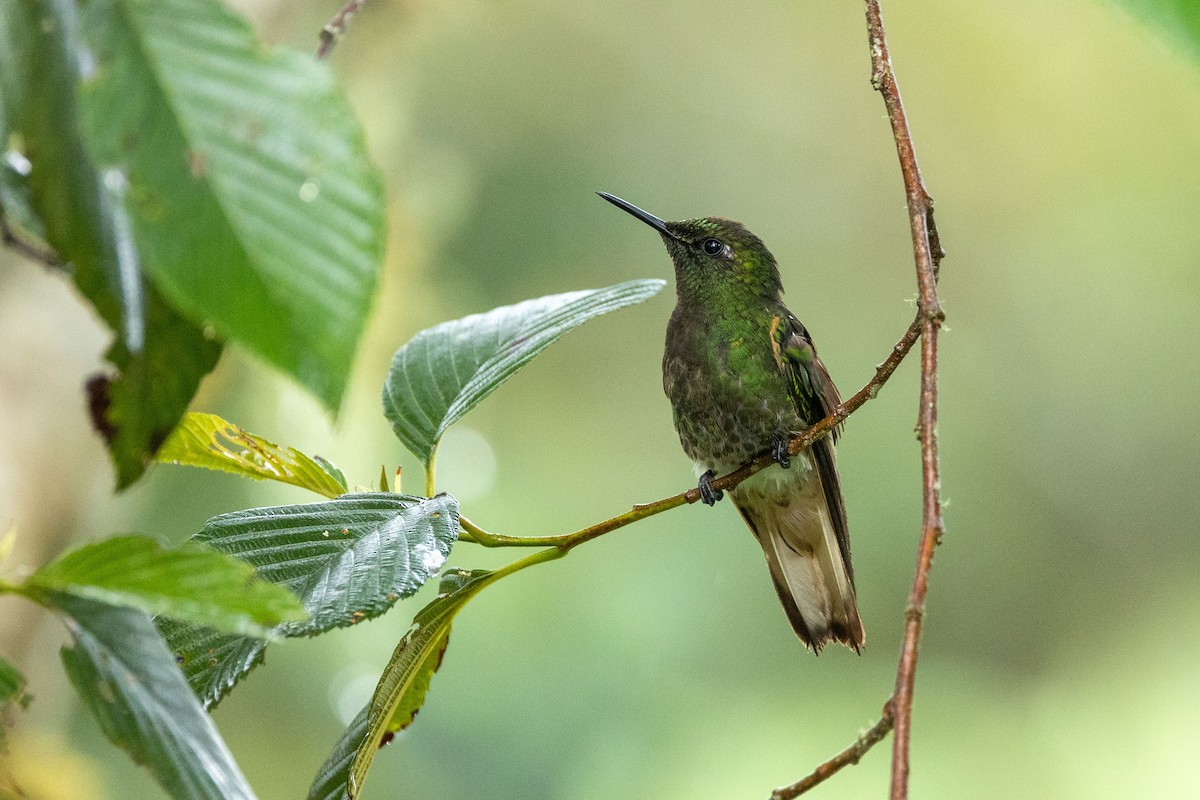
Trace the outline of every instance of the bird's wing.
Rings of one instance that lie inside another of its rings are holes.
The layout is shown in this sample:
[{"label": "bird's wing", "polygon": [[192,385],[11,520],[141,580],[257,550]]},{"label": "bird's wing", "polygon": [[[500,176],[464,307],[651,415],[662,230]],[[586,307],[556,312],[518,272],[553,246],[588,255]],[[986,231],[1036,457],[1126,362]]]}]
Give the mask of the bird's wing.
[{"label": "bird's wing", "polygon": [[[839,393],[817,353],[810,336],[802,324],[785,309],[773,318],[771,330],[771,342],[776,361],[785,379],[788,391],[802,421],[810,426],[831,414],[841,402]],[[840,431],[840,425],[832,429],[829,436],[816,441],[811,448],[843,559],[852,584],[853,580],[847,519],[834,450],[834,443]]]},{"label": "bird's wing", "polygon": [[[810,426],[832,413],[841,402],[839,393],[817,353],[809,334],[802,324],[787,311],[773,318],[771,333],[775,359],[785,378],[788,391],[802,420]],[[840,430],[840,424],[830,434],[835,441]]]}]

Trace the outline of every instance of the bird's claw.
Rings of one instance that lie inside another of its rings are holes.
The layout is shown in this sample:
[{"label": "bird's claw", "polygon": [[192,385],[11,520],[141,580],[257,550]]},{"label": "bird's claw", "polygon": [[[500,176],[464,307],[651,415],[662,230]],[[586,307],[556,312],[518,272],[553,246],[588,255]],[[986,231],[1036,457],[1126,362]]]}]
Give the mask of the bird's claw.
[{"label": "bird's claw", "polygon": [[782,435],[777,435],[774,440],[771,451],[772,458],[782,469],[789,469],[791,460],[788,447],[789,441],[787,437]]},{"label": "bird's claw", "polygon": [[700,476],[698,486],[702,502],[709,506],[713,506],[715,503],[723,498],[723,491],[713,488],[712,483],[717,474],[714,470],[709,470]]}]

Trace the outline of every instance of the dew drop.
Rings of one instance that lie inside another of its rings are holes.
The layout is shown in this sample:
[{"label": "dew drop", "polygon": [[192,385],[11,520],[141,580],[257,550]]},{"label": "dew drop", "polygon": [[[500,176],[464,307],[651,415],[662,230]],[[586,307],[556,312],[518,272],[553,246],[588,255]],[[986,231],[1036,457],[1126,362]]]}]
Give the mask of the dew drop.
[{"label": "dew drop", "polygon": [[24,154],[14,149],[10,149],[4,155],[4,161],[10,169],[19,175],[23,176],[28,176],[32,169],[32,164]]},{"label": "dew drop", "polygon": [[103,176],[103,180],[106,188],[111,192],[117,195],[122,195],[128,188],[128,181],[124,173],[117,169],[110,168],[104,171]]},{"label": "dew drop", "polygon": [[305,202],[313,202],[318,196],[320,191],[320,187],[318,182],[311,178],[304,181],[300,188],[299,193],[300,199]]}]

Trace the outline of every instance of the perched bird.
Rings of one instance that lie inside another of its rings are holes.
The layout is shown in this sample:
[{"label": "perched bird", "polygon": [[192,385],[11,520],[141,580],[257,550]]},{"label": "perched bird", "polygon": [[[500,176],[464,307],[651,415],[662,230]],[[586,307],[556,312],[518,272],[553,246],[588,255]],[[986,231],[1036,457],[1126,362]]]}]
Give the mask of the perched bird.
[{"label": "perched bird", "polygon": [[711,482],[769,449],[776,462],[732,489],[730,497],[762,547],[776,591],[796,635],[816,653],[832,639],[859,651],[866,638],[857,608],[846,516],[834,451],[836,430],[791,461],[786,445],[795,435],[830,414],[841,399],[806,330],[783,304],[781,278],[774,258],[758,237],[739,223],[716,217],[666,222],[617,197],[601,192],[600,196],[657,230],[674,262],[678,300],[667,329],[663,367],[664,390],[673,408],[674,424],[686,455],[696,463],[702,501],[711,506],[723,497]]}]

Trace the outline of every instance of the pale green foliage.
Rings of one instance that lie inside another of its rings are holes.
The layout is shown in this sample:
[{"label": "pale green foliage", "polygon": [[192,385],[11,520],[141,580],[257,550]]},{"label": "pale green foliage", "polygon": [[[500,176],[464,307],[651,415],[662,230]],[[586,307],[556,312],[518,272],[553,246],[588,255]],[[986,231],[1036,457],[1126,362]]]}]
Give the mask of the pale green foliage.
[{"label": "pale green foliage", "polygon": [[298,379],[330,407],[338,406],[374,287],[383,238],[383,194],[377,173],[365,157],[361,130],[326,66],[299,52],[263,47],[244,20],[215,0],[166,0],[146,4],[129,0],[98,0],[87,5],[82,30],[99,63],[85,78],[81,98],[84,134],[91,154],[104,171],[109,197],[123,209],[144,267],[171,302],[194,318],[210,321],[221,335],[234,339]]},{"label": "pale green foliage", "polygon": [[384,239],[384,197],[378,174],[366,156],[363,132],[326,65],[294,51],[264,47],[244,20],[216,0],[100,0],[85,4],[47,0],[15,0],[0,4],[0,139],[7,153],[0,171],[0,197],[7,222],[34,248],[53,254],[116,336],[106,357],[114,369],[91,385],[89,404],[97,426],[108,442],[121,488],[135,481],[194,396],[200,380],[216,364],[223,338],[235,340],[301,382],[331,408],[338,407],[374,290]]},{"label": "pale green foliage", "polygon": [[348,489],[341,471],[320,457],[310,457],[294,448],[285,448],[246,431],[213,414],[188,413],[156,454],[157,461],[224,471],[255,479],[270,479],[307,489],[331,498],[344,494]]},{"label": "pale green foliage", "polygon": [[124,536],[84,545],[57,558],[32,575],[23,587],[34,594],[70,595],[112,605],[129,606],[150,614],[160,614],[241,634],[265,635],[270,628],[282,622],[304,620],[307,615],[293,594],[280,586],[255,578],[253,567],[211,548],[191,543],[172,550],[147,537]]}]

